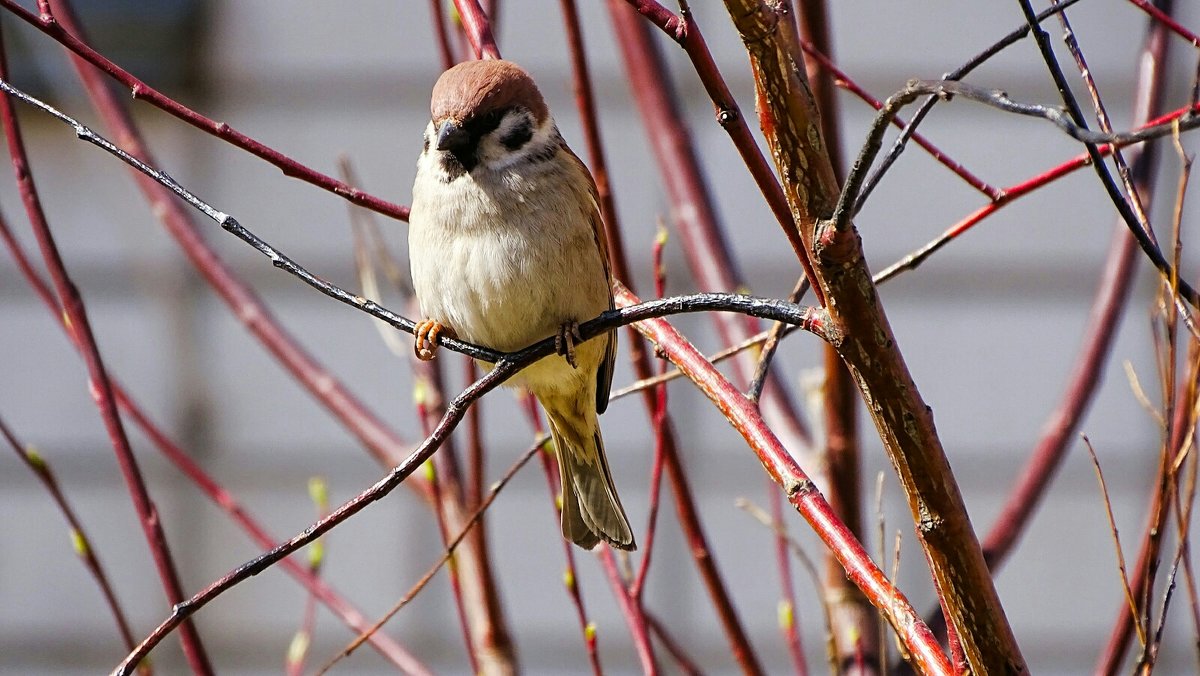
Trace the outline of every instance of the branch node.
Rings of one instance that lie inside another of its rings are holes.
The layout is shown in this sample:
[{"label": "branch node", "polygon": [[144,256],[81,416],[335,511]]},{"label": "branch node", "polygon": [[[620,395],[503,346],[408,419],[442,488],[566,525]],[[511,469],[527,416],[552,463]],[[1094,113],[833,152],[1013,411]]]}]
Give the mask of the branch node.
[{"label": "branch node", "polygon": [[807,477],[800,478],[790,477],[784,478],[784,486],[787,496],[792,499],[799,495],[807,494],[816,490],[815,484]]}]

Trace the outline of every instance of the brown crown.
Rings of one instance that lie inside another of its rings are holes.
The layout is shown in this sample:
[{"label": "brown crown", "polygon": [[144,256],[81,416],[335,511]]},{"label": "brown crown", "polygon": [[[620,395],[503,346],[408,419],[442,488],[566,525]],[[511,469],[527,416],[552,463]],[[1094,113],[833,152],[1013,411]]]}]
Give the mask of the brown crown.
[{"label": "brown crown", "polygon": [[548,110],[540,92],[528,73],[514,63],[506,60],[480,60],[461,63],[444,72],[433,88],[431,104],[432,119],[437,122],[449,119],[464,121],[493,111],[521,105],[528,109],[540,124],[548,117]]}]

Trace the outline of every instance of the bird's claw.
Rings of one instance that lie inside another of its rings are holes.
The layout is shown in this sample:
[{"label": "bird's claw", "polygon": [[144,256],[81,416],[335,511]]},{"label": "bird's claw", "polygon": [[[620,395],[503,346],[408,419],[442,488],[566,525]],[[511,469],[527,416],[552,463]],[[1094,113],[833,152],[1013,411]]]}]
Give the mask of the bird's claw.
[{"label": "bird's claw", "polygon": [[559,330],[555,337],[555,349],[558,354],[562,356],[572,368],[578,368],[575,356],[575,346],[584,340],[577,321],[569,321],[560,326]]},{"label": "bird's claw", "polygon": [[417,323],[414,332],[414,352],[417,358],[423,361],[428,361],[433,359],[439,344],[439,339],[441,335],[454,336],[453,330],[435,320],[427,319]]}]

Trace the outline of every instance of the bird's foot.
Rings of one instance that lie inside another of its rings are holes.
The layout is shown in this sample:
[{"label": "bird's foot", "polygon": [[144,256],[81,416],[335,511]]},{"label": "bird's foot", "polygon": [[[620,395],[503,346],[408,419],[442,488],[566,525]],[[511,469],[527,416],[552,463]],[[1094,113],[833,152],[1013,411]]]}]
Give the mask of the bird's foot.
[{"label": "bird's foot", "polygon": [[575,357],[575,350],[576,344],[583,341],[583,338],[577,321],[572,320],[567,322],[560,326],[559,330],[555,337],[555,349],[558,354],[562,356],[572,368],[578,368]]},{"label": "bird's foot", "polygon": [[433,359],[439,344],[439,338],[443,335],[454,337],[454,330],[434,320],[427,319],[417,323],[414,332],[414,352],[419,360],[428,361]]}]

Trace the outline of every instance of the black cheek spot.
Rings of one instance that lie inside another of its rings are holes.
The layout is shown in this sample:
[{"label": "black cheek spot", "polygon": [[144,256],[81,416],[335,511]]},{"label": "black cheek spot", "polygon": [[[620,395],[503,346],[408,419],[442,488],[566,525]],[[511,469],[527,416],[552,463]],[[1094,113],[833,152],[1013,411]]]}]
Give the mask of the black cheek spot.
[{"label": "black cheek spot", "polygon": [[499,140],[508,150],[515,150],[523,146],[532,138],[533,132],[531,123],[528,119],[524,119],[515,126],[502,135]]},{"label": "black cheek spot", "polygon": [[428,136],[423,137],[423,153],[427,153],[429,149],[430,145],[430,140]]}]

